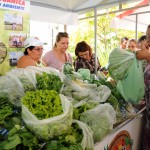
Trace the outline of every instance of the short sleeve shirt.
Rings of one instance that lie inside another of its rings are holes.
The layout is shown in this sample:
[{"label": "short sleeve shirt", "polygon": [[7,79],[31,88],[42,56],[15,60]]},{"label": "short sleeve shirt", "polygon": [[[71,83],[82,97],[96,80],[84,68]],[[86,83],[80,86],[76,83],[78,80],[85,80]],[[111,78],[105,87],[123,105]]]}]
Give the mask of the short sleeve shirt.
[{"label": "short sleeve shirt", "polygon": [[[62,70],[64,63],[59,60],[55,55],[54,50],[50,50],[52,51],[48,51],[47,54],[46,52],[42,59],[44,63],[48,66],[56,69],[60,71],[62,71]],[[66,62],[68,62],[72,64],[72,57],[70,53],[66,52],[66,58],[67,58]]]}]

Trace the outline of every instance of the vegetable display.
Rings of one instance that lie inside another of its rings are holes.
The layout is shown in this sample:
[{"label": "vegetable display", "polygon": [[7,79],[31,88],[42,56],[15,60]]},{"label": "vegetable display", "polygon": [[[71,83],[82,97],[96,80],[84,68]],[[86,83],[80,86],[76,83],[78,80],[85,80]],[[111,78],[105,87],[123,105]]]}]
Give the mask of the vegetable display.
[{"label": "vegetable display", "polygon": [[[5,150],[94,150],[94,143],[101,141],[116,125],[124,119],[124,120],[132,115],[134,108],[130,109],[128,104],[117,90],[115,82],[108,81],[107,78],[97,78],[93,75],[89,80],[85,79],[78,73],[73,71],[72,65],[69,63],[65,63],[63,70],[63,75],[56,70],[48,67],[41,68],[33,67],[22,69],[17,69],[13,70],[5,76],[0,78],[0,149]],[[18,74],[15,76],[15,72]]]}]

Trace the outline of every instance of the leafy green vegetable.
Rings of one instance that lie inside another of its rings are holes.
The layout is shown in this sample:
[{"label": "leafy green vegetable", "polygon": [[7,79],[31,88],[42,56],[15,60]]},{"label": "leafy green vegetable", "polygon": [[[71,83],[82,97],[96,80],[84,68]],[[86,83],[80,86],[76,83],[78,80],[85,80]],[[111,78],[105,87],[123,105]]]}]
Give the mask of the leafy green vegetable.
[{"label": "leafy green vegetable", "polygon": [[81,143],[83,136],[82,129],[78,128],[80,127],[75,123],[73,123],[71,127],[69,129],[67,133],[68,134],[64,134],[60,136],[58,136],[54,139],[46,143],[46,144],[43,149],[44,150],[82,150]]},{"label": "leafy green vegetable", "polygon": [[82,113],[93,108],[99,104],[100,103],[92,102],[85,102],[84,104],[76,108],[74,106],[73,113],[73,119],[75,119],[80,120],[80,117]]},{"label": "leafy green vegetable", "polygon": [[93,82],[96,84],[98,85],[96,86],[105,85],[111,90],[111,94],[108,99],[107,102],[111,104],[114,108],[116,110],[119,106],[119,108],[126,107],[127,103],[123,97],[117,89],[117,83],[113,80],[114,81],[109,81],[106,79],[102,79],[98,80],[94,80]]},{"label": "leafy green vegetable", "polygon": [[7,119],[9,119],[10,115],[11,117],[13,113],[13,106],[8,100],[8,99],[7,95],[2,95],[4,94],[0,95],[0,124],[3,125],[4,125]]},{"label": "leafy green vegetable", "polygon": [[38,90],[34,91],[27,91],[24,97],[22,97],[22,102],[30,111],[33,114],[39,119],[44,119],[59,115],[63,112],[60,98],[57,92],[53,90]]},{"label": "leafy green vegetable", "polygon": [[71,64],[67,62],[66,62],[63,67],[63,72],[65,75],[70,74],[72,74],[74,70]]},{"label": "leafy green vegetable", "polygon": [[40,146],[39,141],[38,141],[36,136],[32,133],[28,131],[24,126],[22,129],[20,125],[15,125],[10,131],[6,140],[2,141],[0,144],[0,149],[5,150],[11,150],[15,149],[20,150],[18,149],[23,150],[36,149],[40,148]]},{"label": "leafy green vegetable", "polygon": [[36,75],[37,83],[37,89],[46,90],[54,90],[58,92],[60,92],[60,91],[62,87],[63,83],[60,78],[60,77],[52,73],[49,73],[49,74],[45,72],[44,71],[42,75],[38,74]]},{"label": "leafy green vegetable", "polygon": [[72,104],[64,95],[60,94],[53,90],[38,90],[34,92],[32,91],[25,93],[30,95],[24,95],[27,97],[23,97],[22,102],[23,100],[22,109],[22,118],[28,128],[29,129],[37,135],[40,140],[49,140],[55,137],[63,134],[67,132],[68,128],[71,126],[72,122],[73,107]]},{"label": "leafy green vegetable", "polygon": [[115,110],[117,111],[119,108],[119,103],[117,99],[111,94],[109,98],[108,98],[106,102],[107,102],[112,105]]},{"label": "leafy green vegetable", "polygon": [[[72,80],[78,79],[82,79],[82,75],[79,73],[74,71],[72,64],[71,64],[67,62],[66,62],[63,67],[63,72],[66,78]],[[64,80],[66,80],[65,78]]]}]

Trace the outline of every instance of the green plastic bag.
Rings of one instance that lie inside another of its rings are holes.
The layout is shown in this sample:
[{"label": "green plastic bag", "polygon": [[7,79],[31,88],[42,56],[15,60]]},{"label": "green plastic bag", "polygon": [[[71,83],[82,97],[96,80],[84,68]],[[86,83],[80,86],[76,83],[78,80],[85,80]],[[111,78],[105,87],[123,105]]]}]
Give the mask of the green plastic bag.
[{"label": "green plastic bag", "polygon": [[85,80],[89,80],[90,78],[90,76],[91,74],[89,69],[81,68],[80,70],[79,68],[77,72],[80,74],[81,74],[82,78]]},{"label": "green plastic bag", "polygon": [[114,79],[117,81],[124,79],[127,75],[128,74],[128,70],[132,63],[135,56],[135,54],[126,50],[123,50],[119,48],[115,48],[110,54],[109,56],[108,67],[109,75]]},{"label": "green plastic bag", "polygon": [[132,103],[133,104],[138,104],[138,103],[143,97],[145,92],[144,91],[144,77],[143,72],[142,61],[137,60],[136,57],[133,60],[132,64],[129,68],[127,76],[123,79],[118,81],[117,86],[118,91],[120,92],[125,99],[127,101]]}]

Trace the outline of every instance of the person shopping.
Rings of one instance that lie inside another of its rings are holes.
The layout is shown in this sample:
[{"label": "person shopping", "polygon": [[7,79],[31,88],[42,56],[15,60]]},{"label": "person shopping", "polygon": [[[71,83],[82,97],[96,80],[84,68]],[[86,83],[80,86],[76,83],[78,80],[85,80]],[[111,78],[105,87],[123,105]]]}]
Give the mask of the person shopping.
[{"label": "person shopping", "polygon": [[134,39],[129,39],[126,46],[127,46],[126,49],[131,50],[129,51],[134,52],[138,50],[138,44],[136,40]]},{"label": "person shopping", "polygon": [[62,71],[63,65],[67,62],[71,63],[72,65],[72,58],[71,54],[67,52],[67,51],[69,44],[69,37],[68,33],[64,32],[59,32],[57,36],[56,37],[56,41],[52,50],[51,50],[46,53],[45,54],[42,58],[42,60],[47,66],[52,67],[60,71]]},{"label": "person shopping", "polygon": [[129,39],[126,37],[122,37],[120,41],[120,48],[126,50],[126,46]]},{"label": "person shopping", "polygon": [[41,57],[43,52],[43,47],[44,43],[43,43],[36,37],[31,37],[27,38],[24,42],[25,51],[24,52],[24,56],[23,56],[18,60],[17,64],[17,68],[24,68],[28,66],[45,66],[45,64],[41,61]]},{"label": "person shopping", "polygon": [[150,150],[150,141],[149,143],[150,135],[150,62],[149,64],[150,60],[150,51],[149,53],[150,45],[150,25],[148,25],[146,33],[146,38],[148,45],[147,47],[147,44],[143,45],[141,45],[141,50],[137,51],[136,53],[136,57],[139,59],[143,59],[147,60],[148,63],[146,68],[145,69],[144,74],[145,90],[145,95],[144,99],[145,97],[146,107],[146,114],[145,118],[146,118],[144,125],[143,142],[142,146],[142,150]]},{"label": "person shopping", "polygon": [[97,62],[97,64],[95,64],[95,55],[96,54],[92,53],[92,48],[84,41],[80,41],[82,42],[77,43],[75,50],[75,54],[77,57],[73,64],[74,66],[75,71],[79,71],[77,70],[81,68],[89,69],[91,73],[95,73],[95,65],[97,70],[97,71],[101,69],[101,67],[100,63],[98,59],[96,60]]}]

